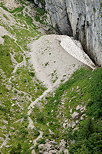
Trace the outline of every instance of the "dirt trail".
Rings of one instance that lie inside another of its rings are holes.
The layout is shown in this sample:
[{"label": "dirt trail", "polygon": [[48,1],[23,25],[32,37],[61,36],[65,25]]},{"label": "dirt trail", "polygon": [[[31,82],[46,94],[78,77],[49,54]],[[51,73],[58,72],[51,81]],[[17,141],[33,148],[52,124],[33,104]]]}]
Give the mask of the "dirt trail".
[{"label": "dirt trail", "polygon": [[[74,72],[79,68],[82,66],[88,65],[89,61],[89,67],[91,63],[92,64],[89,59],[83,56],[83,54],[85,55],[83,50],[78,47],[77,43],[79,44],[79,42],[74,41],[70,38],[66,36],[58,35],[45,35],[40,38],[29,45],[30,47],[31,52],[30,57],[30,61],[34,68],[38,79],[43,82],[43,83],[47,88],[41,96],[40,96],[28,106],[28,114],[27,112],[28,118],[28,129],[35,129],[34,123],[30,116],[34,107],[39,101],[57,88],[59,84],[60,84],[64,81],[68,80],[73,73]],[[10,53],[12,62],[14,65],[14,69],[12,73],[13,74],[15,74],[18,68],[24,66],[26,66],[26,51],[24,51],[22,47],[17,43],[17,41],[14,36],[11,35],[4,27],[0,26],[0,44],[4,44],[4,38],[3,40],[2,36],[7,35],[14,39],[15,42],[18,47],[23,51],[22,56],[23,54],[23,60],[21,63],[17,63],[15,59],[13,54],[11,54]],[[17,24],[15,20],[12,15],[8,12],[0,8],[0,15],[2,20],[4,24],[6,24],[10,26],[15,25]],[[4,0],[5,2],[5,6],[9,9],[13,9],[19,7],[20,5],[14,2],[16,1],[12,0]],[[39,130],[39,136],[35,139],[33,141],[33,149],[37,142],[43,136],[43,132]],[[6,145],[9,139],[9,135],[7,135],[0,148],[1,148]],[[36,153],[34,152],[36,151],[32,150],[32,154]],[[79,53],[76,56],[75,53]],[[88,59],[87,63],[85,59]],[[4,15],[8,16],[5,18]],[[29,26],[27,29],[29,30]],[[43,31],[43,27],[41,30]],[[31,102],[32,98],[30,98]],[[6,19],[7,17],[9,20]],[[10,77],[9,82],[11,79]]]},{"label": "dirt trail", "polygon": [[44,97],[50,92],[53,90],[51,89],[47,89],[44,93],[33,102],[32,102],[28,108],[29,112],[28,110],[28,114],[29,116],[32,112],[33,107]]},{"label": "dirt trail", "polygon": [[[91,63],[92,64],[91,60],[89,58],[85,53],[82,48],[80,43],[77,41],[75,41],[71,38],[67,36],[59,35],[47,35],[43,36],[29,45],[31,52],[30,54],[31,60],[30,60],[33,65],[34,68],[38,79],[43,82],[43,83],[48,89],[38,98],[33,102],[32,102],[28,108],[28,114],[29,116],[32,112],[32,108],[44,97],[50,92],[54,90],[62,81],[63,80],[68,80],[73,73],[74,72],[79,68],[82,66],[85,66],[86,63],[89,67]],[[65,44],[64,42],[65,39]]]},{"label": "dirt trail", "polygon": [[[32,102],[28,108],[28,115],[29,117],[32,112],[32,108],[44,97],[50,92],[54,90],[62,81],[63,80],[68,80],[73,73],[74,72],[79,68],[82,66],[86,66],[86,65],[92,68],[94,64],[92,62],[90,59],[83,50],[81,45],[80,42],[76,41],[71,38],[67,36],[61,35],[47,35],[43,36],[29,45],[31,51],[30,55],[31,59],[31,63],[32,63],[36,73],[38,79],[44,83],[48,89],[38,98],[33,102]],[[29,126],[30,124],[33,128],[31,119],[27,118],[29,119]]]},{"label": "dirt trail", "polygon": [[[52,92],[53,91],[57,88],[60,83],[61,85],[62,80],[64,81],[68,80],[73,73],[74,72],[79,68],[83,66],[87,66],[84,64],[86,64],[92,68],[92,64],[93,64],[89,58],[84,52],[79,42],[75,41],[69,37],[61,35],[47,35],[43,36],[29,45],[31,51],[30,56],[31,57],[30,62],[32,63],[36,73],[38,79],[43,82],[43,83],[48,89],[39,97],[29,105],[28,110],[28,119],[29,123],[28,128],[33,129],[35,128],[33,121],[30,116],[33,111],[34,106],[43,98],[48,95],[48,93]],[[43,133],[44,132],[39,131],[39,136],[35,139],[33,141],[34,146],[35,146],[38,140],[42,137]],[[35,152],[33,149],[32,154],[36,153]],[[63,42],[65,39],[65,43]],[[78,55],[76,54],[77,52],[78,54]]]},{"label": "dirt trail", "polygon": [[[33,121],[30,116],[30,115],[32,112],[33,107],[44,97],[50,92],[53,90],[51,89],[47,89],[44,93],[33,102],[32,102],[28,108],[28,121],[29,125],[28,123],[28,129],[34,129],[35,127]],[[37,142],[41,137],[42,139],[43,133],[42,131],[39,131],[39,136],[35,139],[33,141],[33,145],[35,146]],[[35,154],[35,150],[32,150],[32,154]]]}]

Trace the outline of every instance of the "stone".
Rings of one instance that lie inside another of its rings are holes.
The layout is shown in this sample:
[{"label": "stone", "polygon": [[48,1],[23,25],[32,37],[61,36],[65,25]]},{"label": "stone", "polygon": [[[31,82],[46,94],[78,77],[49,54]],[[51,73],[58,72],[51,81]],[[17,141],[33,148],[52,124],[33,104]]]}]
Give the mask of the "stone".
[{"label": "stone", "polygon": [[76,119],[78,117],[79,113],[77,112],[75,112],[71,115],[73,119]]},{"label": "stone", "polygon": [[84,112],[86,108],[86,106],[84,106],[79,110],[82,112]]},{"label": "stone", "polygon": [[55,27],[60,34],[66,34],[72,36],[72,30],[68,19],[68,15],[67,13],[65,1],[59,0],[46,0],[46,8],[48,11],[51,17],[51,19],[53,27]]},{"label": "stone", "polygon": [[77,120],[74,122],[77,124],[80,122]]},{"label": "stone", "polygon": [[64,152],[64,154],[69,154],[69,153],[68,149],[65,149]]},{"label": "stone", "polygon": [[76,110],[79,110],[83,108],[83,106],[82,105],[78,105],[76,108]]},{"label": "stone", "polygon": [[100,0],[91,0],[91,2],[88,0],[66,0],[66,6],[69,19],[73,31],[73,35],[76,39],[80,40],[81,44],[82,44],[84,49],[87,53],[97,64],[102,66],[102,36],[101,38],[102,32],[102,22],[100,4]]},{"label": "stone", "polygon": [[72,122],[71,123],[71,128],[75,128],[76,124],[74,121]]},{"label": "stone", "polygon": [[43,0],[34,0],[34,4],[39,7],[42,8],[46,7],[45,6],[45,1]]},{"label": "stone", "polygon": [[4,120],[3,121],[4,124],[8,124],[8,121]]},{"label": "stone", "polygon": [[[50,16],[51,22],[51,23],[56,30],[61,34],[72,36],[81,42],[82,45],[87,54],[89,55],[91,59],[93,59],[96,64],[100,66],[101,65],[102,67],[102,30],[101,5],[100,0],[91,0],[91,2],[88,0],[50,0],[45,0],[46,6],[45,4],[46,11],[47,9]],[[37,2],[35,3],[39,5],[42,2],[39,0],[33,0]]]},{"label": "stone", "polygon": [[72,109],[70,109],[70,113],[72,113]]},{"label": "stone", "polygon": [[46,148],[43,148],[46,146],[44,144],[40,144],[38,147],[40,151],[41,148],[41,150]]}]

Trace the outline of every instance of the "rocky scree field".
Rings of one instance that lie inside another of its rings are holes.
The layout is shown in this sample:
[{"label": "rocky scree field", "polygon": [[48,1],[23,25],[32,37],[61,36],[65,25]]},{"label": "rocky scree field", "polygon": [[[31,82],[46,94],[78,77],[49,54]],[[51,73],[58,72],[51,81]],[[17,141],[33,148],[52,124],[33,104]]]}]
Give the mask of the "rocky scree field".
[{"label": "rocky scree field", "polygon": [[[101,121],[102,113],[102,69],[98,68],[94,71],[90,69],[86,68],[82,68],[76,71],[69,80],[61,84],[55,91],[47,93],[48,94],[41,97],[47,89],[37,78],[34,70],[30,63],[29,58],[29,48],[27,47],[30,42],[37,39],[44,34],[48,33],[49,27],[46,22],[46,13],[43,9],[35,8],[34,7],[33,3],[23,0],[15,2],[11,8],[10,2],[3,0],[0,3],[0,75],[0,135],[0,153],[5,154],[21,154],[46,153],[50,154],[55,153],[61,154],[65,153],[78,154],[101,154],[102,148],[102,125]],[[33,107],[31,112],[29,115],[29,107],[31,103],[35,101],[40,97]]]}]

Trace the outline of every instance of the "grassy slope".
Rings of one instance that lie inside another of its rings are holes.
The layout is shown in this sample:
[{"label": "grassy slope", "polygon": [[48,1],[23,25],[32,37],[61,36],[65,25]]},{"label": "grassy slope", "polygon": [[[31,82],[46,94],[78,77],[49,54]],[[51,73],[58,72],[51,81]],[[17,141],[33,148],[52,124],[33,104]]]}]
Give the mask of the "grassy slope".
[{"label": "grassy slope", "polygon": [[[75,72],[69,81],[62,85],[55,91],[54,95],[52,95],[52,94],[43,100],[42,99],[43,108],[39,110],[36,106],[32,115],[32,119],[34,120],[36,128],[41,130],[44,132],[43,139],[42,139],[38,141],[38,145],[35,147],[37,152],[40,149],[38,148],[39,144],[44,143],[45,145],[47,139],[56,141],[58,145],[63,138],[66,142],[66,146],[72,154],[80,154],[78,153],[87,154],[100,154],[101,152],[102,138],[102,133],[101,135],[102,129],[101,121],[102,111],[102,70],[101,68],[94,71],[93,71],[86,69],[81,69]],[[67,124],[78,121],[78,122],[73,128],[69,126],[63,127],[63,123],[64,124],[67,119]],[[80,110],[76,110],[76,107],[79,105],[85,106],[86,109],[81,112]],[[78,117],[74,118],[71,117],[74,112],[79,112]],[[75,143],[72,144],[71,140],[75,140]],[[53,132],[52,134],[49,132],[49,128]],[[81,117],[83,117],[83,120],[81,120]],[[69,147],[70,144],[70,149]],[[72,109],[72,113],[71,112]]]},{"label": "grassy slope", "polygon": [[[31,153],[30,146],[31,148],[32,142],[32,136],[33,132],[27,128],[28,124],[27,115],[28,109],[27,109],[30,103],[40,96],[46,88],[42,86],[42,85],[35,76],[34,71],[31,66],[29,62],[29,57],[27,57],[25,53],[29,51],[27,47],[28,44],[33,40],[38,38],[42,35],[38,30],[38,29],[33,23],[33,22],[32,18],[25,14],[24,16],[23,11],[24,7],[22,7],[12,10],[12,11],[7,9],[3,4],[0,4],[1,7],[9,13],[11,13],[12,18],[16,19],[16,23],[10,26],[9,24],[4,23],[2,19],[0,19],[0,25],[4,27],[9,33],[13,35],[13,38],[7,35],[3,37],[4,41],[4,45],[0,44],[0,75],[1,73],[0,80],[0,137],[1,137],[0,141],[0,145],[3,145],[4,142],[7,138],[7,145],[2,146],[1,151],[3,153],[14,153],[14,151],[18,150],[18,153],[20,149],[23,153]],[[19,66],[14,74],[13,72],[15,64],[12,62],[10,54],[12,54],[16,62],[16,63],[20,64],[20,68]],[[5,14],[4,13],[4,17],[7,21],[9,20]],[[26,6],[26,3],[22,4]],[[21,63],[26,63],[24,64]]]},{"label": "grassy slope", "polygon": [[[0,143],[2,146],[3,140],[7,139],[7,145],[2,147],[1,152],[6,154],[7,153],[15,153],[30,154],[31,152],[30,148],[32,144],[33,139],[39,135],[39,130],[44,132],[42,139],[39,139],[35,148],[36,152],[39,153],[39,149],[38,146],[43,143],[44,144],[47,142],[46,139],[50,141],[54,139],[57,144],[56,149],[63,138],[66,142],[66,149],[70,144],[70,153],[75,154],[93,154],[100,154],[102,142],[101,130],[102,126],[101,126],[102,100],[102,69],[98,69],[93,71],[86,69],[82,69],[75,72],[71,79],[59,87],[53,94],[49,94],[46,98],[43,98],[40,102],[42,105],[42,107],[35,106],[33,113],[31,114],[31,118],[33,119],[36,130],[28,130],[27,112],[27,108],[32,101],[42,94],[45,89],[38,80],[37,80],[33,70],[28,61],[28,57],[24,54],[27,50],[28,52],[27,45],[32,39],[38,39],[42,34],[40,34],[37,27],[32,23],[32,19],[23,13],[24,6],[11,11],[7,10],[3,5],[2,7],[11,13],[17,22],[16,25],[9,27],[9,25],[5,24],[0,19],[0,25],[9,31],[15,38],[15,39],[8,36],[4,36],[4,44],[0,46],[0,74],[1,72],[0,81],[1,85],[0,86],[0,135],[1,138]],[[14,55],[15,60],[20,64],[26,58],[26,66],[23,65],[13,74],[14,65],[11,60],[10,53]],[[86,108],[82,113],[80,110],[76,110],[76,106],[81,105]],[[43,22],[39,16],[42,12],[37,9],[37,15],[35,19]],[[77,111],[79,114],[77,118],[72,118],[72,114]],[[74,122],[74,128],[68,126],[68,124],[72,125]],[[73,141],[73,140],[76,140],[75,145]],[[6,20],[9,19],[5,16]],[[82,117],[85,120],[81,120]],[[78,122],[76,125],[76,120]],[[66,126],[63,125],[66,124]]]}]

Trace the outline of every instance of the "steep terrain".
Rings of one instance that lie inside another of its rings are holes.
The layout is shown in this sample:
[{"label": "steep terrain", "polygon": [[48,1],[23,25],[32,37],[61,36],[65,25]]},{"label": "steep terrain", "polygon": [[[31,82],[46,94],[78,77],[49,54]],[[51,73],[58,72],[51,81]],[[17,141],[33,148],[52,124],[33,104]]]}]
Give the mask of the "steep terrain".
[{"label": "steep terrain", "polygon": [[[101,121],[102,111],[102,68],[96,68],[84,52],[79,42],[78,42],[67,36],[55,35],[46,35],[55,32],[49,24],[46,11],[42,8],[36,8],[34,4],[30,1],[24,0],[14,1],[16,0],[1,0],[0,3],[0,153],[3,154],[41,154],[62,154],[60,153],[69,154],[67,153],[76,154],[101,154],[102,146],[102,125]],[[44,1],[41,2],[45,5]]]},{"label": "steep terrain", "polygon": [[[36,17],[37,12],[34,8],[33,4],[31,4],[25,1],[21,1],[21,4],[14,1],[2,1],[1,3],[0,1],[0,75],[1,73],[0,80],[0,116],[0,145],[1,153],[13,153],[13,149],[15,152],[15,150],[17,146],[21,146],[23,154],[26,150],[28,154],[29,153],[31,145],[32,139],[32,130],[28,130],[28,116],[27,118],[29,104],[40,96],[43,92],[46,89],[36,77],[34,71],[34,70],[29,62],[29,55],[28,57],[29,50],[27,49],[27,45],[33,40],[37,39],[38,38],[42,35],[40,31],[42,30],[43,32],[43,29],[39,29],[39,25],[35,26],[31,17],[30,17],[33,13]],[[13,4],[11,5],[10,6],[10,2]]]},{"label": "steep terrain", "polygon": [[50,15],[51,19],[51,24],[52,22],[53,27],[55,27],[59,33],[67,35],[73,36],[80,41],[84,49],[88,54],[95,62],[97,64],[102,66],[102,23],[102,1],[100,0],[90,0],[92,1],[86,0],[43,0],[34,0],[35,3],[41,7],[41,6],[45,7],[48,11]]}]

